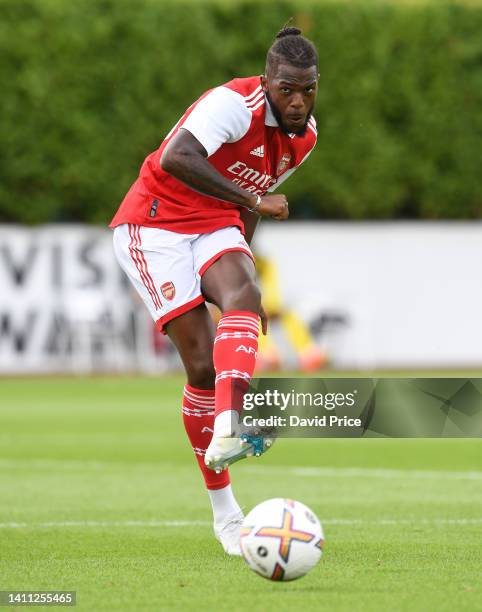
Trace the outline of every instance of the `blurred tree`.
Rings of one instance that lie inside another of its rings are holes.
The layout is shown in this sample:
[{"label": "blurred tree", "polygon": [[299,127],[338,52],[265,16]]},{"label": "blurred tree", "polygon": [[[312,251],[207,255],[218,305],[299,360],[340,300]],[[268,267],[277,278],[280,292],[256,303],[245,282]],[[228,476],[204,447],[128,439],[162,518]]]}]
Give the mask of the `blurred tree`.
[{"label": "blurred tree", "polygon": [[294,217],[351,218],[477,218],[482,216],[481,142],[482,130],[482,2],[475,0],[466,4],[440,0],[417,3],[305,1],[257,2],[250,0],[192,2],[171,0],[0,0],[0,76],[2,87],[0,122],[0,220],[33,223],[52,221],[87,221],[106,224],[136,175],[143,158],[156,148],[181,114],[203,91],[236,76],[246,76],[263,72],[266,49],[287,17],[293,15],[320,49],[320,91],[317,112],[319,143],[310,160],[286,187]]}]

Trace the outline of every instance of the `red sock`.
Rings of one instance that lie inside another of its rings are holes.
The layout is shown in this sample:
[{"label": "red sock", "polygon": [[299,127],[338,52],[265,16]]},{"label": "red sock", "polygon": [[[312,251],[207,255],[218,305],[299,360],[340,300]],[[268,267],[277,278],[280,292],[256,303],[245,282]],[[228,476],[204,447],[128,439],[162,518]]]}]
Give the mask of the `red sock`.
[{"label": "red sock", "polygon": [[189,439],[205,481],[207,489],[220,489],[226,487],[230,482],[229,471],[225,470],[218,474],[205,466],[204,459],[205,452],[211,440],[213,431],[214,418],[215,390],[202,390],[194,388],[186,384],[184,389],[182,413],[184,425]]},{"label": "red sock", "polygon": [[213,357],[216,374],[215,393],[215,416],[226,410],[242,410],[242,398],[248,387],[254,371],[258,347],[259,315],[249,311],[229,311],[222,314],[218,324],[214,347]]}]

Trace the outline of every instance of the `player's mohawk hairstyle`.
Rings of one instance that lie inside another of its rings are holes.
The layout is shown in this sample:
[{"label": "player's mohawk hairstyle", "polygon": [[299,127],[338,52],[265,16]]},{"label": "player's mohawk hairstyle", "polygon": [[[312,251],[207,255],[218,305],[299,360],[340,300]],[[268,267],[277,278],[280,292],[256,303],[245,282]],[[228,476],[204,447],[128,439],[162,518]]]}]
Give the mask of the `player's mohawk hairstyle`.
[{"label": "player's mohawk hairstyle", "polygon": [[266,72],[275,70],[280,63],[284,62],[292,66],[303,68],[308,68],[312,66],[318,67],[318,54],[314,44],[303,36],[300,29],[293,27],[288,27],[289,21],[278,33],[274,42],[268,51],[266,65]]}]

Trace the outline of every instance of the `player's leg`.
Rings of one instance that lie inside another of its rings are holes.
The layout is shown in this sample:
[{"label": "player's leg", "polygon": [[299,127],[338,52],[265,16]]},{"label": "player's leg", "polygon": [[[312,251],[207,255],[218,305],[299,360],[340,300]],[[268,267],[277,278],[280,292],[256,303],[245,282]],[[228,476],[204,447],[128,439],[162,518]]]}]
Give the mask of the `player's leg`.
[{"label": "player's leg", "polygon": [[[215,415],[216,419],[215,432],[220,435],[230,435],[235,432],[221,431],[232,425],[231,417],[237,417],[232,411],[241,411],[243,396],[248,387],[254,371],[258,347],[260,293],[256,283],[256,276],[254,263],[246,253],[235,251],[225,253],[205,271],[201,283],[203,293],[207,299],[218,306],[222,314],[218,324],[214,346],[213,359],[216,375],[216,406]],[[224,412],[223,418],[218,418]]]},{"label": "player's leg", "polygon": [[228,471],[217,473],[207,467],[204,461],[205,452],[211,441],[214,423],[215,381],[215,373],[212,359],[215,329],[213,321],[205,305],[203,304],[167,322],[165,330],[176,347],[183,362],[187,377],[187,383],[184,388],[182,410],[184,426],[202,473],[211,503],[213,512],[215,534],[228,554],[240,554],[239,543],[239,527],[243,517],[242,512],[233,494]]},{"label": "player's leg", "polygon": [[[213,323],[204,305],[204,299],[201,295],[199,278],[195,276],[191,245],[192,237],[157,229],[126,224],[115,228],[113,238],[115,255],[119,263],[140,295],[160,330],[167,329],[179,351],[188,373],[188,381],[183,396],[183,420],[207,486],[213,509],[216,524],[226,524],[229,517],[240,512],[231,490],[228,473],[218,475],[206,468],[203,459],[204,452],[212,437],[214,414],[214,368],[212,362],[212,349],[214,337]],[[238,541],[230,545],[229,529],[222,542],[227,552],[236,553],[232,548],[238,546]]]},{"label": "player's leg", "polygon": [[251,253],[248,246],[237,228],[231,227],[200,237],[193,249],[195,263],[199,272],[203,294],[207,300],[216,304],[222,312],[217,328],[214,345],[213,360],[216,373],[215,421],[213,438],[205,456],[206,463],[214,470],[218,470],[250,454],[261,454],[272,440],[259,439],[243,444],[240,438],[241,432],[238,425],[238,418],[242,405],[243,396],[248,387],[255,367],[258,342],[260,299],[260,293],[256,283],[256,273]]},{"label": "player's leg", "polygon": [[248,387],[255,368],[258,345],[260,294],[257,284],[254,263],[246,253],[235,251],[225,253],[205,271],[201,283],[203,293],[208,300],[216,304],[222,312],[217,329],[213,354],[213,360],[216,373],[216,384],[215,435],[228,437],[236,433],[234,429],[237,419],[237,413],[242,409],[242,398]]},{"label": "player's leg", "polygon": [[215,375],[212,357],[215,333],[215,327],[211,316],[204,303],[175,318],[166,324],[165,331],[176,347],[183,363],[186,373],[188,385],[203,390],[209,390],[214,389]]},{"label": "player's leg", "polygon": [[206,299],[216,304],[223,313],[232,310],[241,310],[251,312],[259,319],[259,313],[261,301],[261,296],[256,280],[256,272],[254,262],[246,252],[240,251],[230,251],[223,254],[205,270],[202,276],[201,285],[202,292]]}]

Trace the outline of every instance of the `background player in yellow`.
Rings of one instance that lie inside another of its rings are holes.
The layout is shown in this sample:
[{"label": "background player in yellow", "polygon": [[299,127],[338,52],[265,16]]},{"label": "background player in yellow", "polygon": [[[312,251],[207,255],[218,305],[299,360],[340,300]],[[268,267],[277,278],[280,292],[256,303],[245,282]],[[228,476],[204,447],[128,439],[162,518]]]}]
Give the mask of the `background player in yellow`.
[{"label": "background player in yellow", "polygon": [[272,326],[279,324],[296,356],[298,362],[298,366],[301,371],[313,371],[325,366],[327,362],[327,357],[316,345],[307,325],[295,311],[284,304],[279,279],[278,268],[275,259],[260,255],[256,251],[256,268],[261,291],[264,309],[270,320],[271,333],[266,335],[260,334],[258,348],[257,371],[276,370],[283,364],[282,350],[276,345]]}]

